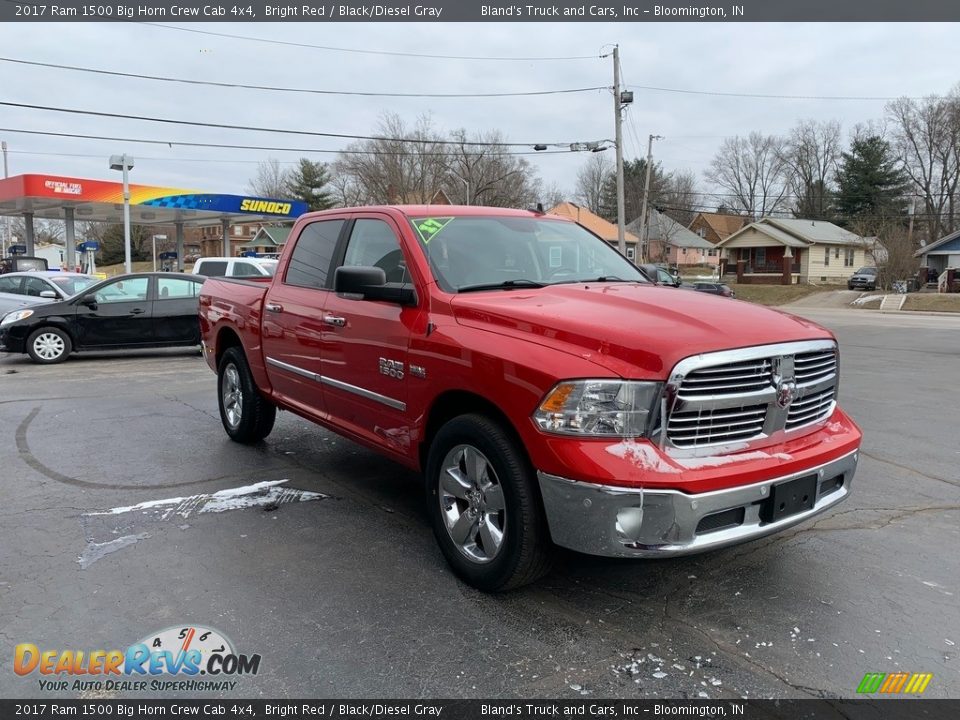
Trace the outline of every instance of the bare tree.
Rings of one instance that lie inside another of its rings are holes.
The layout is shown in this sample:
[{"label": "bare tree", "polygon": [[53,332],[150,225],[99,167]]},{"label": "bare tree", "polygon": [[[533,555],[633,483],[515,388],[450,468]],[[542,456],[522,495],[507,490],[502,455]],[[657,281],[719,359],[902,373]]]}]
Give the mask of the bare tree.
[{"label": "bare tree", "polygon": [[272,157],[259,163],[255,174],[248,182],[248,190],[253,195],[269,198],[284,198],[287,194],[287,187],[290,180],[290,171],[283,168],[277,159]]},{"label": "bare tree", "polygon": [[607,156],[602,153],[592,153],[577,172],[576,184],[573,198],[582,206],[597,214],[602,213],[604,187],[614,170],[614,162]]},{"label": "bare tree", "polygon": [[947,97],[929,97],[921,101],[905,98],[890,103],[886,108],[893,125],[894,145],[899,153],[905,169],[921,194],[926,218],[926,235],[930,241],[954,230],[955,205],[960,177],[960,91],[956,87]]},{"label": "bare tree", "polygon": [[529,162],[524,158],[508,154],[509,148],[501,132],[495,130],[469,137],[464,129],[453,132],[451,138],[459,144],[447,147],[446,154],[449,172],[448,183],[448,193],[452,198],[465,197],[466,203],[500,207],[524,207],[540,199],[540,184]]},{"label": "bare tree", "polygon": [[786,209],[787,188],[783,156],[784,140],[776,136],[766,136],[754,131],[745,138],[740,136],[725,139],[705,175],[709,181],[730,192],[730,205],[734,210],[755,218],[766,216]]},{"label": "bare tree", "polygon": [[446,147],[439,142],[442,138],[428,117],[420,117],[414,126],[410,128],[397,114],[384,114],[379,122],[376,139],[351,143],[333,164],[334,192],[339,193],[338,188],[350,188],[350,194],[368,204],[415,203],[427,202],[446,185],[448,174],[448,161]]},{"label": "bare tree", "polygon": [[687,170],[678,170],[670,173],[667,178],[666,186],[658,200],[657,205],[662,206],[664,214],[668,216],[684,227],[688,226],[693,220],[701,204],[702,199],[698,191],[696,176],[694,172]]},{"label": "bare tree", "polygon": [[796,217],[810,219],[828,219],[833,216],[833,194],[832,185],[841,155],[841,127],[838,121],[826,121],[804,120],[794,127],[787,139],[783,152],[783,159],[788,176],[788,185],[794,197],[792,212]]},{"label": "bare tree", "polygon": [[890,288],[893,282],[910,279],[916,276],[919,269],[919,260],[913,255],[916,249],[901,216],[875,216],[858,218],[851,223],[850,230],[864,238],[865,247],[872,254],[878,269],[878,288]]}]

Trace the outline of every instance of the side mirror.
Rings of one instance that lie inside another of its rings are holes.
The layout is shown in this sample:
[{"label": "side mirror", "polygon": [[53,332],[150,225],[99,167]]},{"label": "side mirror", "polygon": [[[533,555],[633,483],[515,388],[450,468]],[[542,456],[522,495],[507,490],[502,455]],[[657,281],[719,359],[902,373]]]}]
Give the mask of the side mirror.
[{"label": "side mirror", "polygon": [[85,295],[80,301],[80,305],[81,304],[88,307],[93,310],[97,309],[98,305],[95,295]]},{"label": "side mirror", "polygon": [[50,290],[44,290],[40,292],[39,297],[46,299],[57,299],[57,295],[54,291]]},{"label": "side mirror", "polygon": [[407,283],[387,283],[385,271],[380,267],[359,266],[346,266],[335,269],[334,289],[337,294],[358,295],[364,300],[378,300],[403,305],[416,305],[417,300],[414,288]]}]

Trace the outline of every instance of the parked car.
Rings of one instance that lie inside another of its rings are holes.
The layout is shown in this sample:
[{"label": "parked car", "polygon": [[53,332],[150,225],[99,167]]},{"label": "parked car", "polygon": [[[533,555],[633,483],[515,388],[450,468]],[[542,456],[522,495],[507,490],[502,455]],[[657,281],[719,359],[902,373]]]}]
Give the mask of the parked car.
[{"label": "parked car", "polygon": [[734,291],[725,283],[713,282],[695,282],[693,285],[693,289],[697,291],[709,293],[732,298],[736,296]]},{"label": "parked car", "polygon": [[25,304],[25,300],[31,304],[41,302],[64,299],[97,282],[98,278],[85,274],[55,271],[28,271],[10,273],[0,276],[0,315],[15,307]]},{"label": "parked car", "polygon": [[654,264],[641,264],[637,266],[650,281],[658,285],[678,288],[681,287],[690,287],[681,281],[679,275],[674,275],[667,269],[661,266]]},{"label": "parked car", "polygon": [[482,590],[503,590],[533,581],[549,569],[554,544],[594,555],[642,558],[695,553],[766,536],[821,513],[849,496],[862,433],[836,403],[838,350],[833,334],[809,321],[755,305],[652,286],[637,268],[599,238],[566,218],[499,208],[409,206],[348,208],[301,215],[292,230],[274,278],[261,282],[211,278],[201,290],[200,319],[205,360],[216,374],[220,418],[228,438],[252,444],[270,435],[278,407],[314,421],[424,474],[428,513],[439,545],[455,573]]},{"label": "parked car", "polygon": [[192,270],[193,274],[202,275],[209,277],[257,277],[272,276],[277,266],[277,260],[271,259],[247,257],[208,257],[199,259],[195,264]]},{"label": "parked car", "polygon": [[876,290],[878,271],[876,267],[863,267],[858,270],[848,279],[847,286],[849,290],[858,289],[871,290]]},{"label": "parked car", "polygon": [[80,293],[66,300],[30,306],[7,313],[0,321],[0,351],[11,353],[27,353],[35,362],[47,364],[65,361],[72,351],[129,348],[143,348],[198,345],[200,340],[197,313],[199,292],[205,278],[181,273],[139,273],[117,276],[84,288]]},{"label": "parked car", "polygon": [[13,272],[35,270],[40,270],[44,271],[48,270],[48,264],[46,259],[42,258],[29,256],[14,256],[0,258],[0,274],[4,274]]}]

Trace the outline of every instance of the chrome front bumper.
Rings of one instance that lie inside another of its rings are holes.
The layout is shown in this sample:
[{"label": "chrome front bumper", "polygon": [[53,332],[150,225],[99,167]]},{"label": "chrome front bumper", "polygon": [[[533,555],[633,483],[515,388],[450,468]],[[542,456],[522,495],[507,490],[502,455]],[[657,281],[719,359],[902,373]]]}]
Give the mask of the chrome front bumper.
[{"label": "chrome front bumper", "polygon": [[[537,472],[552,538],[557,545],[588,554],[615,557],[658,557],[691,554],[744,542],[774,533],[802,522],[841,502],[849,495],[859,453],[855,451],[831,462],[802,471],[749,485],[698,494],[688,494],[676,490],[634,489],[586,483]],[[812,475],[817,475],[817,494],[812,508],[769,522],[761,520],[761,511],[775,484]]]}]

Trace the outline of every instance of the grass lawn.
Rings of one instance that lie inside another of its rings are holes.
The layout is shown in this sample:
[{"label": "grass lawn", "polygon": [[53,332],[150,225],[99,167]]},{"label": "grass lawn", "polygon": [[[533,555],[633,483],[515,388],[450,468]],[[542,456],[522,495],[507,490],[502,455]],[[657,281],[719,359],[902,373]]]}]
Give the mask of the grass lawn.
[{"label": "grass lawn", "polygon": [[956,293],[950,294],[915,293],[908,294],[902,310],[909,311],[960,312],[960,294]]},{"label": "grass lawn", "polygon": [[804,284],[784,285],[761,285],[728,283],[736,294],[737,299],[744,300],[768,306],[777,306],[785,304],[815,293],[842,289],[838,286],[832,287],[813,286]]}]

